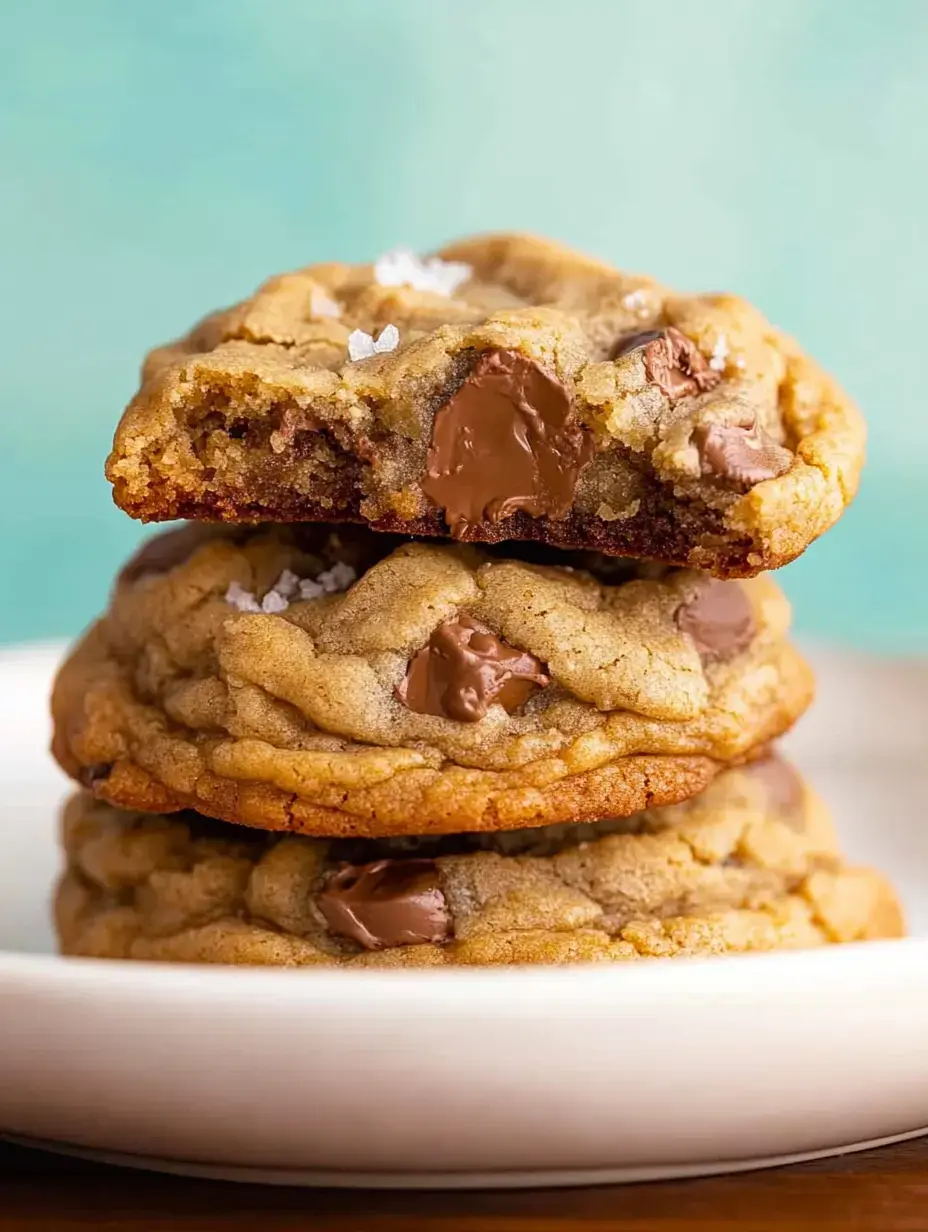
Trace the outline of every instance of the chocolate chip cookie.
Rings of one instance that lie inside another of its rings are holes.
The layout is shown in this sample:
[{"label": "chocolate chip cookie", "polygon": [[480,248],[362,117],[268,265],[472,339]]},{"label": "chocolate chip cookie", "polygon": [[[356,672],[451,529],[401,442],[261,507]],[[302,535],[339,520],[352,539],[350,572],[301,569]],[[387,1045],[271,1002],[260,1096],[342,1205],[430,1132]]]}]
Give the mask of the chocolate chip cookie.
[{"label": "chocolate chip cookie", "polygon": [[875,872],[844,866],[826,810],[789,766],[775,758],[721,773],[705,793],[686,803],[614,821],[501,833],[336,841],[262,834],[184,813],[169,819],[117,810],[82,793],[67,805],[62,826],[68,869],[58,891],[56,917],[63,952],[84,956],[291,966],[322,964],[399,965],[570,963],[798,947],[902,934],[904,924],[892,889]]},{"label": "chocolate chip cookie", "polygon": [[491,543],[524,540],[685,565],[721,576],[749,576],[792,560],[835,521],[855,494],[864,453],[865,425],[850,399],[796,345],[745,302],[731,295],[677,295],[646,277],[627,274],[548,242],[519,235],[465,240],[424,261],[400,250],[366,266],[320,265],[272,279],[248,300],[204,320],[179,342],[152,351],[144,366],[141,388],[122,418],[107,469],[118,505],[134,516],[153,521],[181,517],[230,521],[362,521],[379,530]]},{"label": "chocolate chip cookie", "polygon": [[60,672],[53,696],[54,752],[65,771],[111,804],[157,813],[189,808],[229,821],[333,837],[510,829],[625,815],[697,794],[726,763],[745,759],[792,724],[812,698],[811,671],[786,640],[790,606],[770,578],[723,582],[692,570],[631,563],[589,553],[567,554],[530,545],[525,556],[462,544],[400,541],[365,529],[294,525],[262,528],[188,527],[151,540],[121,573],[107,614],[80,642]]}]

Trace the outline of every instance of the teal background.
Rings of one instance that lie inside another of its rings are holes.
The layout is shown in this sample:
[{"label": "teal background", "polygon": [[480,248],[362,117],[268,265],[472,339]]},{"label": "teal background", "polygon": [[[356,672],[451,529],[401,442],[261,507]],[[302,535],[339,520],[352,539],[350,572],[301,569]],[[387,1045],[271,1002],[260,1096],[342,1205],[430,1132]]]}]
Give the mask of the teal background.
[{"label": "teal background", "polygon": [[873,432],[863,494],[840,525],[783,574],[801,630],[888,650],[928,649],[926,539],[928,524],[925,292],[928,246],[928,5],[922,0],[146,0],[0,0],[0,497],[0,641],[74,633],[102,606],[114,569],[143,531],[112,507],[101,469],[117,416],[131,394],[143,350],[182,331],[202,312],[247,293],[270,272],[324,258],[368,259],[399,242],[423,249],[470,230],[516,228],[545,233],[687,289],[733,289],[750,297],[838,374],[867,411]]}]

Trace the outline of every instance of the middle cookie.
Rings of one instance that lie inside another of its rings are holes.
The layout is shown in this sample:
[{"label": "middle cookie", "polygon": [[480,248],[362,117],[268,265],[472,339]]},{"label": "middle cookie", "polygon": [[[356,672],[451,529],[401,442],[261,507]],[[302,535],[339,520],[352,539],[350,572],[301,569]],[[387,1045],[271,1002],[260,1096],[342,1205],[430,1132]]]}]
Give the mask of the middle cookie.
[{"label": "middle cookie", "polygon": [[721,582],[694,571],[633,564],[588,554],[534,552],[518,558],[462,546],[412,542],[362,530],[310,526],[230,529],[195,525],[151,539],[122,572],[107,615],[85,636],[60,672],[53,699],[55,756],[69,773],[109,803],[155,813],[189,808],[232,822],[336,837],[508,829],[622,816],[700,792],[724,764],[742,759],[789,727],[812,699],[812,673],[786,639],[790,613],[787,601],[769,577]]}]

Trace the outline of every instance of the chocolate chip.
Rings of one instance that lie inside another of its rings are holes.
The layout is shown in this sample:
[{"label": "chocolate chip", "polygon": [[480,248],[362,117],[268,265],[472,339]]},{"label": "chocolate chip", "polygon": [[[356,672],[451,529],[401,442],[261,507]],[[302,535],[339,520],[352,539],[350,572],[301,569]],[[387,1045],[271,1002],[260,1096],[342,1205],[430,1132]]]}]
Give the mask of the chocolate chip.
[{"label": "chocolate chip", "polygon": [[677,610],[676,619],[678,627],[692,638],[701,657],[706,661],[727,661],[748,647],[756,634],[756,626],[752,607],[743,589],[737,582],[707,579],[701,586],[694,598]]},{"label": "chocolate chip", "polygon": [[433,503],[443,509],[452,534],[461,538],[469,527],[488,521],[497,522],[522,509],[534,517],[565,518],[571,509],[579,471],[592,455],[592,438],[575,416],[567,388],[535,363],[514,350],[482,352],[464,383],[436,413],[423,490]]},{"label": "chocolate chip", "polygon": [[613,360],[644,347],[643,360],[646,378],[669,398],[676,399],[710,390],[721,382],[721,374],[713,369],[695,343],[674,326],[658,331],[652,330],[634,334],[620,340],[613,352]]},{"label": "chocolate chip", "polygon": [[462,722],[476,722],[483,718],[492,703],[499,703],[510,713],[523,704],[536,688],[545,686],[550,682],[540,661],[532,655],[510,646],[477,621],[463,615],[456,621],[445,622],[433,633],[427,646],[418,652],[411,661],[406,676],[396,690],[396,697],[412,711]]},{"label": "chocolate chip", "polygon": [[232,533],[223,528],[200,523],[190,523],[155,536],[145,542],[123,567],[118,578],[118,584],[131,584],[146,575],[166,573],[183,563],[199,548],[214,538]]},{"label": "chocolate chip", "polygon": [[764,758],[752,763],[748,768],[749,772],[763,783],[771,809],[796,829],[801,829],[803,820],[804,789],[801,778],[791,765],[776,754],[770,754]]},{"label": "chocolate chip", "polygon": [[446,899],[440,885],[437,867],[433,861],[424,859],[394,860],[385,859],[366,865],[346,865],[331,875],[317,898],[318,906],[331,932],[352,939],[370,951],[397,946],[442,943],[452,935],[452,920]]},{"label": "chocolate chip", "polygon": [[700,425],[693,431],[693,440],[699,454],[703,474],[731,481],[741,487],[750,487],[762,481],[776,477],[786,472],[792,464],[793,456],[789,451],[776,443],[757,423],[755,418],[749,425],[736,425],[728,426],[716,424]]}]

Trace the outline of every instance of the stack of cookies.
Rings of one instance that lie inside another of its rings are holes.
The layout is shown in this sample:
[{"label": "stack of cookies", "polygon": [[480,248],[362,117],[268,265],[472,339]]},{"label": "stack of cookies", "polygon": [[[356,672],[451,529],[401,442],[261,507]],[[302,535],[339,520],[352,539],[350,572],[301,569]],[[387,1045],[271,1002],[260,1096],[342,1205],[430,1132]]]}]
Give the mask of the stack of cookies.
[{"label": "stack of cookies", "polygon": [[788,639],[790,606],[768,571],[790,561],[836,521],[856,490],[866,434],[857,409],[818,367],[746,302],[726,295],[684,296],[534,238],[503,236],[464,241],[427,260],[399,250],[368,266],[320,265],[272,279],[250,299],[205,319],[180,341],[152,352],[117,433],[107,472],[120,508],[139,519],[188,521],[148,541],[118,576],[107,612],[70,654],[54,687],[55,757],[82,788],[63,813],[64,872],[55,907],[64,952],[114,958],[287,965],[412,965],[558,963],[765,950],[901,935],[903,921],[892,889],[877,873],[845,863],[825,807],[772,746],[811,702],[812,672]]}]

